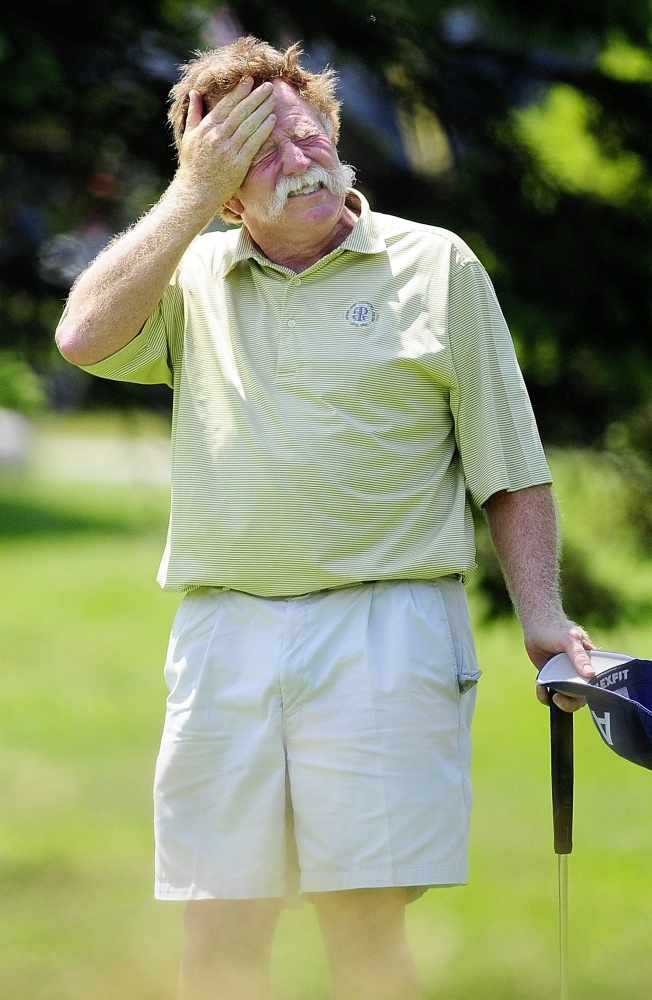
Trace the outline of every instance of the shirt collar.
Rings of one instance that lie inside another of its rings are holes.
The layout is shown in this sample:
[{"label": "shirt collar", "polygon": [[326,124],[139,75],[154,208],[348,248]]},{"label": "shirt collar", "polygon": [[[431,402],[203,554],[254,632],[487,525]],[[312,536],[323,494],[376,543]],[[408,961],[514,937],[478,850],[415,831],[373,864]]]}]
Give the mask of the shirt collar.
[{"label": "shirt collar", "polygon": [[[362,254],[385,252],[386,244],[375,221],[369,205],[365,197],[357,190],[349,189],[347,195],[347,204],[359,206],[360,213],[357,222],[345,240],[333,253],[346,250]],[[264,266],[274,266],[253,240],[247,228],[243,224],[239,231],[233,252],[224,259],[221,276],[226,277],[231,270],[242,261],[252,259]]]}]

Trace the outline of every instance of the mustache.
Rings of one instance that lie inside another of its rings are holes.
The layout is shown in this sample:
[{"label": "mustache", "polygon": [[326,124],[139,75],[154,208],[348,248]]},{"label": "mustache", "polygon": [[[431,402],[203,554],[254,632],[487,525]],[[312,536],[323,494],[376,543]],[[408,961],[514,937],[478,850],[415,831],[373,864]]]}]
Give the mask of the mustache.
[{"label": "mustache", "polygon": [[294,193],[314,184],[318,183],[326,187],[335,197],[343,197],[346,193],[347,189],[355,184],[355,168],[345,163],[341,163],[330,169],[318,164],[313,164],[300,176],[283,176],[278,179],[275,190],[265,207],[266,218],[270,221],[274,221],[280,217],[289,197]]}]

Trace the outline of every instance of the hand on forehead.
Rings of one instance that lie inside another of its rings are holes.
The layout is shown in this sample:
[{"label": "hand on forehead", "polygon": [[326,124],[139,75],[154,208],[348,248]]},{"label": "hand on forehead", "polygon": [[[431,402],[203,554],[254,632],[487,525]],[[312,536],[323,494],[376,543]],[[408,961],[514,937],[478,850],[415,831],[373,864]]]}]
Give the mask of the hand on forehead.
[{"label": "hand on forehead", "polygon": [[277,149],[284,146],[288,140],[292,143],[313,142],[327,142],[330,149],[332,142],[330,133],[320,115],[308,101],[304,99],[292,85],[283,80],[277,79],[271,81],[276,102],[274,108],[276,120],[272,131],[254,156],[251,166],[254,167],[267,158]]},{"label": "hand on forehead", "polygon": [[[316,126],[320,132],[328,132],[325,123],[319,113],[308,100],[302,97],[295,87],[282,78],[272,78],[272,79],[255,83],[250,93],[252,93],[265,83],[271,84],[276,98],[275,112],[277,120],[276,131],[286,122],[288,126],[294,126],[298,129],[302,126],[305,132],[311,125],[313,130]],[[222,100],[235,96],[238,84],[225,95]],[[211,103],[210,111],[219,101]]]}]

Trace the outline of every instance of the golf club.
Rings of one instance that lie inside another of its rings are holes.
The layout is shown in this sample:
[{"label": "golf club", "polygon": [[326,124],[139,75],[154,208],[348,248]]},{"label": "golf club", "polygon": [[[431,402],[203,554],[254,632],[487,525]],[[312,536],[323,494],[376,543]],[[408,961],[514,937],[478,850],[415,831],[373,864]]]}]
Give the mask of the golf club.
[{"label": "golf club", "polygon": [[539,672],[536,683],[546,686],[550,701],[551,766],[554,844],[558,862],[560,984],[561,1000],[568,1000],[568,883],[567,858],[572,849],[573,795],[574,766],[573,753],[573,715],[560,710],[552,701],[553,690],[586,698],[593,722],[604,743],[620,756],[645,768],[652,769],[652,660],[636,658],[626,654],[601,650],[591,650],[590,655],[596,675],[588,679],[578,674],[568,656],[562,652],[551,658]]},{"label": "golf club", "polygon": [[559,934],[559,975],[561,1000],[568,1000],[568,856],[572,850],[573,792],[574,772],[573,749],[573,715],[563,711],[552,700],[552,692],[550,692],[550,720],[551,776],[553,816],[554,848],[558,858],[558,912]]}]

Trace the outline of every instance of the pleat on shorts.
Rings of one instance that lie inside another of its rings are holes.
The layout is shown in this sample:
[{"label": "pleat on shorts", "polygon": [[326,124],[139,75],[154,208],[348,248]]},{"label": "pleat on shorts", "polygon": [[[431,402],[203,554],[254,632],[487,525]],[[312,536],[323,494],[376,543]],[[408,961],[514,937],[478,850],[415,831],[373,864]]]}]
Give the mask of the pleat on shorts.
[{"label": "pleat on shorts", "polygon": [[413,897],[429,886],[461,884],[467,880],[467,840],[471,805],[470,732],[478,670],[463,584],[453,577],[438,580],[367,583],[299,597],[265,598],[209,587],[190,593],[181,603],[173,625],[165,668],[169,697],[155,779],[156,897],[166,899],[295,897],[300,893],[389,886],[409,886]]}]

